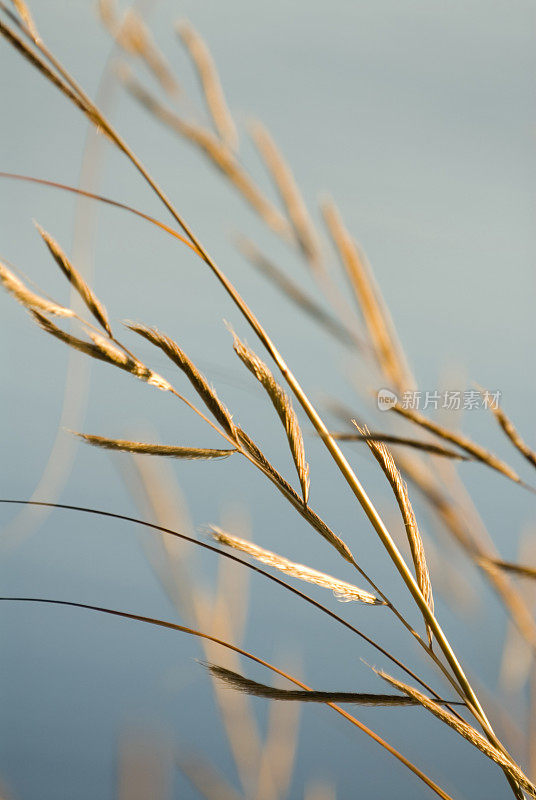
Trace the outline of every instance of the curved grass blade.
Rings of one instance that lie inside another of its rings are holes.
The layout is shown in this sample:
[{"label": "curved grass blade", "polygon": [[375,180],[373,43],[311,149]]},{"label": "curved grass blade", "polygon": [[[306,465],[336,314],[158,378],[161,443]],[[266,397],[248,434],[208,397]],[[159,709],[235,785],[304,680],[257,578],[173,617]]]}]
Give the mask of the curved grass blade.
[{"label": "curved grass blade", "polygon": [[65,510],[133,523],[157,532],[170,535],[235,562],[266,578],[273,583],[280,586],[319,610],[361,638],[397,666],[425,689],[435,696],[434,690],[401,661],[359,629],[322,604],[276,576],[249,562],[244,560],[233,554],[170,528],[153,523],[134,517],[104,510],[59,503],[50,503],[45,501],[19,500],[0,498],[0,504],[33,506]]},{"label": "curved grass blade", "polygon": [[[223,640],[197,630],[159,619],[117,610],[105,607],[68,601],[33,597],[16,597],[0,596],[0,602],[28,603],[61,606],[87,610],[153,625],[180,632],[210,641],[233,651],[254,662],[263,666],[300,687],[306,691],[310,690],[308,686],[270,663],[239,647]],[[408,768],[438,795],[443,800],[454,800],[424,773],[391,745],[354,717],[333,703],[327,703],[330,707],[383,747]]]}]

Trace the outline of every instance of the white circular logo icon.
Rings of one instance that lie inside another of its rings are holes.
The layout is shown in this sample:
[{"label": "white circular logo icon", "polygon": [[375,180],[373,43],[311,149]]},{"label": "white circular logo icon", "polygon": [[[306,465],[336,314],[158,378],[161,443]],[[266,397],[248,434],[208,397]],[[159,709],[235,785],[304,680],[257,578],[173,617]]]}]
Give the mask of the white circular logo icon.
[{"label": "white circular logo icon", "polygon": [[394,406],[398,402],[398,398],[396,394],[390,390],[385,388],[383,388],[378,391],[377,396],[377,403],[379,411],[384,411],[388,410]]}]

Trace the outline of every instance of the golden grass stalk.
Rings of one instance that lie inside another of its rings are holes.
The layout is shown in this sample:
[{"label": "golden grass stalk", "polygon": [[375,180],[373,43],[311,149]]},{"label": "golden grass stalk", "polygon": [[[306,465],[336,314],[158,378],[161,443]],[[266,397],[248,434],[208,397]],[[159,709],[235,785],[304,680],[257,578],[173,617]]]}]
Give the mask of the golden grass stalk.
[{"label": "golden grass stalk", "polygon": [[512,443],[531,464],[536,468],[536,452],[530,448],[522,438],[510,419],[500,407],[495,407],[492,405],[490,409],[506,435]]},{"label": "golden grass stalk", "polygon": [[293,562],[279,555],[257,545],[228,533],[216,526],[210,526],[209,530],[213,538],[219,543],[248,554],[261,563],[268,565],[286,574],[309,583],[331,590],[336,598],[343,602],[359,602],[374,605],[381,605],[385,603],[370,593],[351,584],[301,564]]},{"label": "golden grass stalk", "polygon": [[221,140],[231,151],[236,152],[238,148],[238,135],[235,123],[227,105],[217,70],[209,49],[203,39],[188,21],[182,20],[176,24],[176,30],[187,50],[197,72],[208,109],[215,128]]},{"label": "golden grass stalk", "polygon": [[467,437],[449,430],[433,422],[415,410],[403,407],[397,402],[391,410],[445,440],[451,442],[470,454],[479,461],[486,464],[493,469],[501,473],[510,479],[517,483],[523,483],[521,479],[512,468],[492,453],[483,447],[475,443]]},{"label": "golden grass stalk", "polygon": [[306,460],[302,434],[298,419],[288,395],[276,381],[266,364],[233,333],[233,348],[240,359],[261,384],[267,393],[286,431],[289,445],[301,486],[304,503],[307,504],[310,484],[309,471],[309,466]]},{"label": "golden grass stalk", "polygon": [[313,267],[317,267],[320,253],[320,247],[317,235],[303,199],[290,168],[284,159],[271,136],[263,125],[258,121],[250,124],[250,132],[253,140],[276,186],[284,205],[299,245],[306,258]]},{"label": "golden grass stalk", "polygon": [[329,333],[346,346],[355,347],[364,351],[368,345],[351,330],[341,323],[338,318],[328,312],[277,266],[262,253],[252,241],[245,237],[240,237],[236,242],[238,248],[242,255],[264,276],[269,280],[292,302],[301,309],[315,322],[319,324]]},{"label": "golden grass stalk", "polygon": [[[405,694],[380,694],[368,693],[291,690],[278,688],[257,682],[224,667],[209,663],[205,665],[212,675],[231,688],[250,695],[271,700],[314,703],[326,703],[330,702],[355,704],[367,707],[403,707],[420,705],[420,701]],[[447,701],[435,701],[443,704]]]},{"label": "golden grass stalk", "polygon": [[113,0],[99,0],[98,8],[101,20],[110,33],[125,51],[140,58],[154,76],[165,92],[172,96],[177,95],[181,89],[165,57],[156,44],[150,32],[139,14],[131,8],[120,20],[116,4]]},{"label": "golden grass stalk", "polygon": [[397,680],[381,670],[374,669],[376,673],[387,682],[413,698],[438,718],[443,721],[484,754],[500,766],[515,781],[533,797],[536,797],[536,787],[523,772],[513,759],[493,745],[468,723],[456,717],[418,690]]},{"label": "golden grass stalk", "polygon": [[[430,609],[433,614],[434,606],[432,588],[422,539],[408,494],[406,486],[391,454],[384,444],[368,437],[367,444],[381,467],[392,489],[398,504],[404,522],[418,585]],[[430,643],[432,642],[432,632],[425,617],[425,622]],[[354,423],[361,434],[368,436],[369,432],[367,428],[361,428]]]},{"label": "golden grass stalk", "polygon": [[327,227],[342,264],[345,269],[361,311],[375,354],[377,362],[385,378],[400,392],[412,388],[414,381],[405,360],[402,349],[396,336],[391,318],[372,274],[350,234],[344,225],[340,214],[332,200],[325,200],[321,207],[322,213]]},{"label": "golden grass stalk", "polygon": [[[162,190],[136,155],[60,63],[41,42],[35,44],[37,48],[59,73],[60,79],[37,54],[7,26],[0,20],[0,34],[84,112],[90,121],[105,132],[114,143],[126,156],[155,193],[195,247],[201,257],[230,296],[273,358],[323,441],[349,487],[362,507],[416,603],[426,617],[447,660],[466,698],[491,739],[498,741],[481,705],[438,621],[430,610],[425,599],[384,523],[343,453],[331,437],[323,421],[264,329],[251,310]],[[519,790],[513,786],[514,793],[519,797]]]},{"label": "golden grass stalk", "polygon": [[231,438],[236,439],[235,427],[230,413],[217,396],[216,392],[209,384],[205,377],[199,371],[180,347],[169,337],[155,329],[141,324],[128,323],[127,327],[161,349],[185,374],[198,394],[214,417]]},{"label": "golden grass stalk", "polygon": [[107,312],[104,306],[87,284],[79,273],[71,263],[66,255],[57,242],[37,223],[35,223],[37,229],[51,254],[59,267],[69,282],[78,293],[88,309],[94,317],[104,329],[109,336],[113,336],[108,318]]},{"label": "golden grass stalk", "polygon": [[248,203],[274,232],[286,239],[291,235],[291,228],[283,215],[261,192],[231,150],[209,130],[185,121],[175,112],[163,104],[137,81],[128,69],[121,69],[119,76],[130,94],[161,122],[182,137],[194,144],[210,161],[214,166],[226,176]]},{"label": "golden grass stalk", "polygon": [[162,445],[125,440],[113,439],[95,435],[81,433],[73,431],[74,434],[89,444],[105,449],[128,452],[134,454],[141,454],[170,457],[189,460],[205,460],[226,458],[237,451],[233,449],[226,450]]},{"label": "golden grass stalk", "polygon": [[75,317],[75,312],[33,292],[2,262],[0,262],[0,281],[5,289],[15,297],[15,299],[28,309],[39,311],[61,317]]},{"label": "golden grass stalk", "polygon": [[367,434],[357,434],[349,432],[332,432],[329,433],[335,440],[342,441],[368,441],[372,440],[385,443],[409,447],[435,455],[457,460],[466,461],[473,460],[470,456],[464,454],[446,447],[415,439],[380,432],[376,431],[372,431]]}]

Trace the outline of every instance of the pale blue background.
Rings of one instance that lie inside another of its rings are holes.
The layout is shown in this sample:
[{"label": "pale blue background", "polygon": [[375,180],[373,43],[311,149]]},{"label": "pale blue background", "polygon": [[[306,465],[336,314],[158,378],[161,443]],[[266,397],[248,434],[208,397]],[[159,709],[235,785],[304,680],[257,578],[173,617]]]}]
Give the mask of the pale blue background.
[{"label": "pale blue background", "polygon": [[[193,98],[197,87],[169,25],[178,16],[187,16],[210,43],[244,138],[244,157],[259,180],[265,180],[244,130],[250,116],[260,117],[274,134],[313,209],[319,193],[329,191],[339,203],[349,227],[366,248],[422,388],[435,390],[446,368],[502,392],[504,405],[530,442],[534,443],[534,131],[534,3],[509,1],[433,2],[337,0],[330,2],[160,2],[151,18],[155,35]],[[0,610],[2,634],[0,775],[14,800],[115,797],[118,737],[131,727],[159,731],[171,748],[199,749],[236,780],[196,644],[185,637],[80,611],[3,604]],[[95,287],[117,322],[126,317],[157,325],[177,339],[208,374],[237,418],[292,476],[284,441],[263,398],[233,356],[223,317],[247,334],[238,314],[200,262],[170,239],[120,212],[101,209],[95,247]],[[112,118],[261,317],[307,390],[319,402],[332,391],[354,403],[351,383],[336,376],[352,369],[345,352],[328,342],[250,271],[234,250],[229,235],[239,230],[253,237],[298,280],[308,280],[299,259],[288,255],[196,152],[160,128],[129,100],[121,98]],[[147,536],[124,524],[57,512],[30,538],[2,551],[2,594],[44,596],[93,603],[174,619],[173,613],[147,563],[140,541]],[[3,497],[30,497],[44,466],[60,416],[67,352],[33,328],[20,307],[1,295],[0,443]],[[2,169],[77,184],[86,125],[77,111],[5,45],[2,49]],[[260,578],[253,580],[246,647],[277,662],[299,655],[305,679],[319,688],[384,690],[358,659],[380,665],[374,652]],[[218,520],[227,498],[248,503],[256,542],[353,580],[329,548],[244,463],[180,464],[175,468],[196,525]],[[374,744],[323,708],[305,708],[291,797],[300,798],[307,781],[322,777],[336,782],[338,797],[419,798],[431,795]],[[399,747],[457,797],[506,798],[508,789],[498,770],[417,710],[357,710],[357,716]],[[218,442],[170,399],[104,366],[94,366],[85,430],[111,436],[137,436],[150,423],[163,441],[218,446]],[[68,248],[72,239],[74,201],[60,193],[2,181],[2,254],[60,300],[68,297],[31,225],[34,217]],[[93,2],[48,0],[33,4],[43,38],[90,92],[94,93],[111,44],[95,19]],[[381,583],[402,597],[397,578],[327,458],[306,428],[312,471],[311,500]],[[470,465],[461,470],[504,557],[515,558],[519,530],[534,513],[529,496],[499,477]],[[438,599],[439,615],[466,665],[494,693],[504,630],[504,616],[487,594],[484,609],[466,626]],[[111,458],[83,447],[61,499],[128,513],[134,509]],[[122,157],[108,151],[101,191],[166,219],[159,205]],[[425,672],[419,655],[380,609],[335,606]],[[472,412],[464,418],[464,429],[529,474],[484,413]],[[356,449],[347,450],[388,521],[395,520],[393,505],[375,467]],[[197,797],[183,779],[174,773],[173,797]],[[165,360],[142,343],[137,349],[158,370],[166,369]],[[199,570],[209,581],[215,572],[214,557],[199,556]],[[7,523],[14,510],[2,507],[0,520]],[[250,675],[269,681],[270,675],[247,668]],[[256,702],[261,721],[266,718],[266,703]]]}]

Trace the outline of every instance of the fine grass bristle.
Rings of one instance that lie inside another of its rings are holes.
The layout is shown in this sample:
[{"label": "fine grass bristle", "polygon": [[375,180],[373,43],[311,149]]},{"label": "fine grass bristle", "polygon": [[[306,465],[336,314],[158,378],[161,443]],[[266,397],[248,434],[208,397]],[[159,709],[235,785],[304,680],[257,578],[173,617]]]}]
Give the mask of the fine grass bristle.
[{"label": "fine grass bristle", "polygon": [[110,337],[112,333],[105,307],[90,288],[79,273],[75,268],[59,245],[48,232],[43,229],[36,221],[35,224],[36,227],[52,256],[64,275],[78,293],[90,312],[103,328]]},{"label": "fine grass bristle", "polygon": [[75,311],[60,305],[30,290],[4,263],[0,262],[0,281],[5,289],[16,298],[15,299],[28,309],[38,311],[56,316],[70,318],[75,317]]},{"label": "fine grass bristle", "polygon": [[218,135],[221,140],[231,151],[236,152],[238,148],[238,135],[235,123],[227,105],[217,70],[209,49],[202,38],[189,22],[181,19],[176,25],[176,30],[188,52],[198,74],[207,107]]},{"label": "fine grass bristle", "polygon": [[247,553],[259,562],[270,566],[293,577],[331,590],[336,598],[343,602],[359,602],[372,605],[384,605],[383,601],[371,594],[353,585],[301,564],[293,562],[277,554],[245,540],[228,533],[216,526],[210,526],[209,531],[214,539],[220,543],[239,551]]},{"label": "fine grass bristle", "polygon": [[133,453],[169,457],[188,460],[205,460],[226,458],[237,451],[232,448],[227,450],[164,445],[138,442],[134,441],[115,439],[72,431],[72,433],[91,445],[105,449]]},{"label": "fine grass bristle", "polygon": [[233,333],[233,348],[240,359],[261,384],[267,393],[286,431],[289,445],[301,486],[304,503],[307,504],[310,483],[309,474],[309,466],[306,460],[302,432],[290,399],[287,394],[275,380],[271,372],[264,362]]}]

